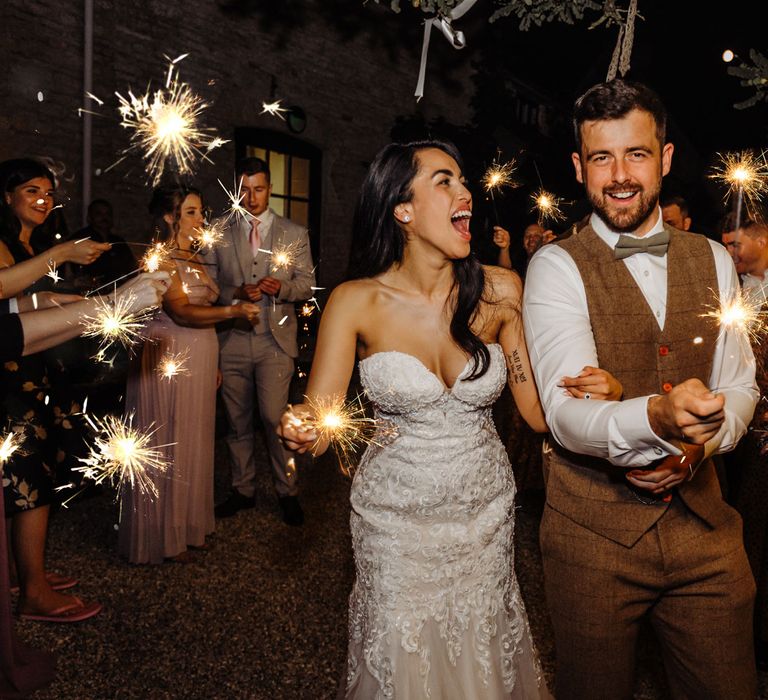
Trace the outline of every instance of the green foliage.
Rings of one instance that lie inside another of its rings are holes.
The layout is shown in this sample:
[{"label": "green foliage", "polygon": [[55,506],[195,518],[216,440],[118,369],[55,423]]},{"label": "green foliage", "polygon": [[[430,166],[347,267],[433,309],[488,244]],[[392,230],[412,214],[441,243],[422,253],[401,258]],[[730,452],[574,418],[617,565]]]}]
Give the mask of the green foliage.
[{"label": "green foliage", "polygon": [[736,66],[729,66],[727,70],[730,75],[740,78],[740,84],[744,87],[751,87],[755,89],[755,94],[746,100],[735,104],[734,107],[738,109],[744,109],[752,106],[756,104],[760,101],[768,101],[768,59],[756,50],[752,49],[750,52],[750,58],[753,63],[753,66],[746,63]]}]

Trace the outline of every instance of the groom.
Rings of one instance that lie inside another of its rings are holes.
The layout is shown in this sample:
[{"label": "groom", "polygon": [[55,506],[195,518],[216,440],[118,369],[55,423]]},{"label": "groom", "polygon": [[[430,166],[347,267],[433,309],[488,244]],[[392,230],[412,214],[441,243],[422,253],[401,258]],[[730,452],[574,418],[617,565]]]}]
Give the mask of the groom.
[{"label": "groom", "polygon": [[[542,248],[529,265],[524,300],[525,327],[530,354],[552,438],[545,446],[544,464],[547,498],[540,534],[548,604],[555,632],[557,657],[556,696],[560,699],[631,699],[637,635],[642,618],[648,618],[659,640],[673,698],[754,699],[756,683],[751,624],[754,584],[744,552],[739,514],[723,502],[710,455],[732,449],[747,428],[757,400],[752,352],[736,333],[722,333],[706,312],[716,301],[736,295],[739,281],[724,247],[701,236],[664,226],[658,202],[662,178],[670,169],[673,145],[665,142],[666,113],[657,95],[643,85],[618,80],[594,86],[575,103],[576,152],[572,156],[578,182],[583,183],[594,210],[588,224],[567,240]],[[561,387],[585,365],[601,366],[619,378],[625,391],[621,402],[589,401],[589,394],[569,399]]]}]

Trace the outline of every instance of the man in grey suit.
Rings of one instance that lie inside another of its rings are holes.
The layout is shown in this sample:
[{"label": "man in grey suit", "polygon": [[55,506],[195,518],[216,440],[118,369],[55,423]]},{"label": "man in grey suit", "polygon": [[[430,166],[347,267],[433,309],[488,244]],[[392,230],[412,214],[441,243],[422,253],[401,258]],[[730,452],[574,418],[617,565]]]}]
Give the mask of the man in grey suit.
[{"label": "man in grey suit", "polygon": [[[237,163],[236,176],[240,185],[241,203],[248,215],[234,218],[226,231],[224,242],[209,254],[221,292],[217,303],[227,305],[242,300],[259,304],[262,310],[255,325],[239,320],[220,328],[220,366],[222,374],[222,395],[230,430],[227,440],[232,470],[232,489],[230,497],[214,509],[217,517],[231,517],[240,510],[253,507],[256,476],[254,445],[254,424],[256,403],[265,429],[273,480],[284,522],[290,525],[302,525],[303,513],[297,498],[297,475],[291,453],[282,446],[275,429],[288,400],[289,388],[297,355],[297,322],[293,303],[311,298],[315,279],[307,230],[274,212],[269,206],[271,187],[269,167],[266,162],[257,158],[246,158]],[[290,261],[281,260],[279,253],[289,252]]]}]

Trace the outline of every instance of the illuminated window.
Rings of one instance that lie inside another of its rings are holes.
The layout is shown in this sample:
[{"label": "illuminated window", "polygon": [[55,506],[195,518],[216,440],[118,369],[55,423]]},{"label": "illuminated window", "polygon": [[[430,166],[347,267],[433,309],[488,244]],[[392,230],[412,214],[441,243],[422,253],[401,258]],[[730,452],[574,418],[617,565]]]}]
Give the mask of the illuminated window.
[{"label": "illuminated window", "polygon": [[308,228],[314,260],[319,260],[319,243],[321,163],[321,153],[319,149],[293,136],[264,129],[248,128],[236,128],[235,132],[236,158],[259,157],[269,164],[272,187],[270,205],[276,213]]}]

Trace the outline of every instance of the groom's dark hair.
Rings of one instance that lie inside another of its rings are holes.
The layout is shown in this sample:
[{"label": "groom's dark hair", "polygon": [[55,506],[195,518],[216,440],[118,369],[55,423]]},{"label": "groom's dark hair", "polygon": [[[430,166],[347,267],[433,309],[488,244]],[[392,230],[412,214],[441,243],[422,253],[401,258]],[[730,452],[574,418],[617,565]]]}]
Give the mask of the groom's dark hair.
[{"label": "groom's dark hair", "polygon": [[246,157],[239,160],[236,164],[235,173],[238,180],[244,175],[249,176],[255,175],[259,173],[264,173],[266,178],[267,182],[271,182],[271,175],[269,167],[266,161],[257,157]]},{"label": "groom's dark hair", "polygon": [[615,79],[611,81],[595,85],[578,98],[574,106],[573,126],[577,152],[581,153],[581,127],[585,121],[599,121],[621,119],[634,109],[645,111],[653,117],[659,142],[663,147],[666,137],[667,112],[659,96],[645,84],[619,79]]}]

